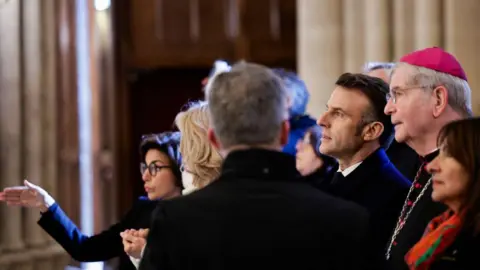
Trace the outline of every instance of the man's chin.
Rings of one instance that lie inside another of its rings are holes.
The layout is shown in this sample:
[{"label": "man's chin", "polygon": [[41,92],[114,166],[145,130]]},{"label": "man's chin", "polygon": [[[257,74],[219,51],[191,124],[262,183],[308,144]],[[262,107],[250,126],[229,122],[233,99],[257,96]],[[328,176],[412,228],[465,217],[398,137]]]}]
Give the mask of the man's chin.
[{"label": "man's chin", "polygon": [[329,156],[330,155],[332,151],[331,150],[327,148],[328,149],[323,149],[320,147],[319,151],[321,154]]},{"label": "man's chin", "polygon": [[397,141],[399,143],[404,143],[406,139],[406,137],[403,133],[399,132],[395,132],[395,141]]}]

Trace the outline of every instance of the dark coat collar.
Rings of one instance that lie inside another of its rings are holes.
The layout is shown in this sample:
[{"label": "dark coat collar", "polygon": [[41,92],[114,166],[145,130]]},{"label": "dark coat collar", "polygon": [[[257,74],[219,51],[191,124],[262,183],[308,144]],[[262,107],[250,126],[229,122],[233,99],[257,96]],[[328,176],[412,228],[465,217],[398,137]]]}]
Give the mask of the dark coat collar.
[{"label": "dark coat collar", "polygon": [[368,183],[368,178],[372,177],[379,172],[384,170],[388,166],[392,166],[392,165],[383,148],[379,148],[374,152],[367,157],[357,168],[348,175],[340,182],[331,187],[333,193],[339,196],[345,197],[352,193],[357,191],[359,186],[363,185]]},{"label": "dark coat collar", "polygon": [[433,159],[437,157],[439,153],[439,149],[436,150],[430,153],[425,156],[420,156],[420,158],[422,161],[427,162],[427,163],[432,161]]},{"label": "dark coat collar", "polygon": [[228,154],[223,164],[221,176],[229,175],[229,177],[233,176],[245,178],[261,178],[266,180],[269,179],[274,180],[299,178],[299,174],[295,165],[295,156],[283,153],[279,151],[275,151],[256,148],[258,149],[237,150]]},{"label": "dark coat collar", "polygon": [[352,172],[347,176],[347,178],[351,176],[363,175],[366,173],[371,173],[371,168],[373,167],[377,167],[378,169],[382,168],[391,164],[391,163],[384,149],[383,148],[379,148],[371,154]]},{"label": "dark coat collar", "polygon": [[[419,159],[420,163],[417,168],[418,168],[417,171],[421,169],[423,170],[423,173],[427,173],[429,174],[426,169],[426,165],[438,156],[439,152],[439,149],[436,150],[424,156],[419,156]],[[416,176],[416,173],[415,174]],[[413,179],[412,180],[413,182]]]}]

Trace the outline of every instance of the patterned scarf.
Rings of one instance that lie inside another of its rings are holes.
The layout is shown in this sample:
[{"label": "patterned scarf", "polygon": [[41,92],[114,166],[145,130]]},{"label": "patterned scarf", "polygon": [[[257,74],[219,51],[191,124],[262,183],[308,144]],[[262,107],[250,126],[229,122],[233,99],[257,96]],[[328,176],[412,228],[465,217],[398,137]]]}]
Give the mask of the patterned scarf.
[{"label": "patterned scarf", "polygon": [[405,260],[410,270],[420,270],[429,269],[430,265],[453,243],[460,230],[461,224],[461,219],[459,215],[454,214],[450,209],[434,219],[428,224],[423,236],[410,250],[405,256]]}]

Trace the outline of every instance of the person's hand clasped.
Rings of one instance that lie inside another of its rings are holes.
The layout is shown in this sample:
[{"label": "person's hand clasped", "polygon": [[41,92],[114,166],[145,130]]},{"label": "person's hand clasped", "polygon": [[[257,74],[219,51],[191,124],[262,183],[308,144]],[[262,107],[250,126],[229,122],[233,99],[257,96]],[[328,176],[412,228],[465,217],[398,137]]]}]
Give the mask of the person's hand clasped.
[{"label": "person's hand clasped", "polygon": [[124,247],[124,251],[130,256],[137,259],[141,259],[142,254],[141,254],[143,249],[146,244],[146,239],[148,235],[148,229],[140,229],[138,230],[131,229],[127,230],[124,230],[126,231],[120,233]]},{"label": "person's hand clasped", "polygon": [[8,187],[3,190],[0,194],[0,201],[4,201],[10,206],[21,206],[25,207],[38,208],[42,212],[46,212],[51,205],[55,202],[53,198],[42,188],[31,183],[24,179],[24,186],[20,186]]}]

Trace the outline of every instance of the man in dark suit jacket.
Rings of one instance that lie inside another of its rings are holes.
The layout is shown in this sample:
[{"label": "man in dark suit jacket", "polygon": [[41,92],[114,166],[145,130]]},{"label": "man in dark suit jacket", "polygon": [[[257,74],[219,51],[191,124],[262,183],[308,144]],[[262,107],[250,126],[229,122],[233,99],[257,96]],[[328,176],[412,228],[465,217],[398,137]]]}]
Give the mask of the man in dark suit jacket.
[{"label": "man in dark suit jacket", "polygon": [[256,64],[238,63],[227,73],[219,74],[206,92],[210,108],[213,129],[209,131],[209,138],[225,158],[220,177],[210,185],[189,195],[160,203],[155,212],[140,269],[145,270],[162,269],[283,269],[287,267],[294,269],[362,269],[362,248],[366,239],[368,227],[368,215],[364,209],[356,205],[328,195],[298,180],[294,157],[281,152],[282,145],[287,142],[288,132],[287,94],[279,78],[268,68]]},{"label": "man in dark suit jacket", "polygon": [[362,74],[353,74],[347,73],[340,76],[337,81],[336,86],[328,102],[327,111],[318,119],[318,124],[323,127],[323,135],[320,147],[320,152],[338,159],[339,169],[325,191],[337,196],[357,203],[365,207],[371,213],[371,245],[372,256],[370,269],[382,269],[385,262],[385,251],[390,234],[393,230],[405,197],[411,184],[395,167],[388,158],[384,150],[392,140],[393,134],[393,127],[389,117],[382,112],[387,100],[388,86],[383,80]]}]

